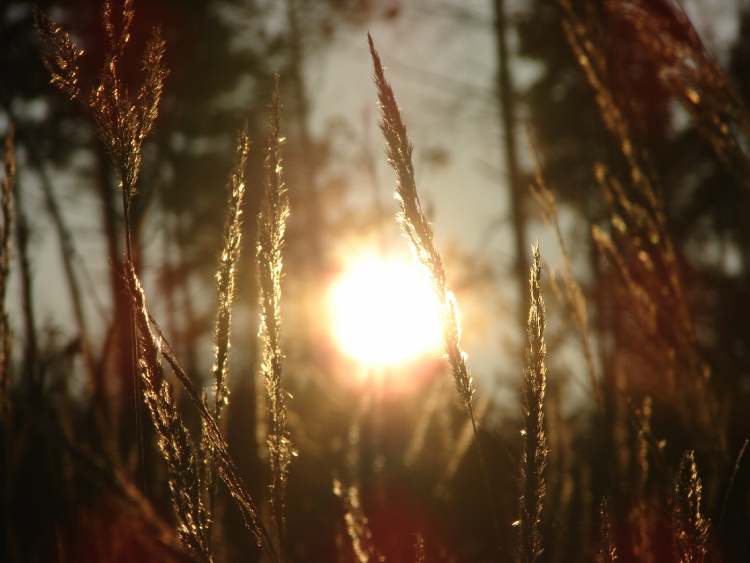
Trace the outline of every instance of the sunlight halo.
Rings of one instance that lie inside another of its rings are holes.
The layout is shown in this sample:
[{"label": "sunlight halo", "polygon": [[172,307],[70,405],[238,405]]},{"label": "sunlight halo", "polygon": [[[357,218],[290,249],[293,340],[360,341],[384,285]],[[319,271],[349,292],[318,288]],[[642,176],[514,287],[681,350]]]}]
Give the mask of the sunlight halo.
[{"label": "sunlight halo", "polygon": [[420,264],[405,259],[365,256],[351,261],[331,288],[328,300],[334,337],[337,344],[344,354],[365,366],[376,367],[392,366],[414,360],[426,355],[438,353],[441,348],[440,306],[427,273]]}]

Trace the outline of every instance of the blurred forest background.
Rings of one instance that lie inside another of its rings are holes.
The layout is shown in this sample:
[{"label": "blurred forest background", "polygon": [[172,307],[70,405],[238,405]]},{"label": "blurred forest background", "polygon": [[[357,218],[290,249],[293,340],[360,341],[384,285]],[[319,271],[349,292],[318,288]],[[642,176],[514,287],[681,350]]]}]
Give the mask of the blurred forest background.
[{"label": "blurred forest background", "polygon": [[[750,161],[747,154],[750,94],[750,5],[734,0],[635,0],[627,2],[480,0],[140,0],[123,71],[133,79],[151,26],[162,26],[168,72],[158,121],[144,147],[142,171],[132,209],[136,264],[160,327],[197,384],[208,385],[217,295],[214,282],[237,132],[246,121],[250,139],[243,243],[234,308],[229,405],[223,421],[233,458],[253,494],[262,499],[268,477],[265,443],[267,409],[259,373],[258,286],[254,256],[268,110],[276,71],[280,76],[285,172],[292,207],[284,259],[283,336],[289,432],[298,451],[289,474],[287,557],[295,561],[415,561],[415,535],[423,537],[426,561],[509,561],[517,559],[521,404],[531,241],[541,240],[548,325],[546,424],[549,449],[540,561],[594,561],[601,550],[606,519],[621,561],[680,561],[672,542],[673,485],[684,450],[694,450],[703,485],[703,513],[712,522],[706,561],[750,560],[750,464],[740,453],[750,432]],[[6,298],[13,344],[2,419],[1,561],[168,561],[189,559],[176,542],[165,469],[146,418],[140,447],[134,407],[131,307],[123,269],[123,220],[115,171],[88,115],[51,86],[33,23],[36,8],[60,23],[86,52],[81,81],[92,84],[105,56],[99,0],[21,2],[8,0],[0,8],[0,135],[14,127],[17,156],[10,278]],[[394,216],[393,176],[384,157],[366,35],[369,29],[379,48],[414,143],[417,181],[462,312],[465,346],[478,389],[475,406],[492,492],[488,495],[472,445],[472,433],[444,362],[437,356],[391,370],[398,392],[366,392],[363,368],[340,354],[326,324],[325,295],[351,253],[362,248],[408,256]],[[333,479],[348,476],[352,441],[362,440],[358,491],[371,529],[372,554],[352,547],[345,503],[333,491]],[[221,522],[215,533],[217,561],[262,560],[228,498],[219,497]],[[178,397],[188,427],[198,431],[200,417]],[[658,206],[641,187],[645,176],[659,196]],[[499,525],[489,515],[488,496],[493,497]]]}]

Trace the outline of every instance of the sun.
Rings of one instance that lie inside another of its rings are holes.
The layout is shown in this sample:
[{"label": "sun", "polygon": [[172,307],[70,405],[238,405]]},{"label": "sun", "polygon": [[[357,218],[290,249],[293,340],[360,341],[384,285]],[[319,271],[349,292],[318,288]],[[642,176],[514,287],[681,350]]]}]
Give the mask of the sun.
[{"label": "sun", "polygon": [[345,355],[368,367],[385,367],[407,362],[439,351],[441,347],[440,307],[428,275],[422,266],[407,259],[374,257],[362,257],[352,261],[330,291],[329,304],[334,338]]}]

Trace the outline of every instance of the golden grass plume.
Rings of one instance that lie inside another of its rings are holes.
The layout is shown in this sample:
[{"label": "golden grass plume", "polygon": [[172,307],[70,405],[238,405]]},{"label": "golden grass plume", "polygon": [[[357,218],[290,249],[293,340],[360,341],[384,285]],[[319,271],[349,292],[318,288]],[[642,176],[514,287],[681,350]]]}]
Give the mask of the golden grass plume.
[{"label": "golden grass plume", "polygon": [[537,560],[543,551],[543,545],[540,530],[543,504],[546,488],[544,475],[548,454],[547,440],[544,424],[544,403],[546,388],[546,347],[544,335],[546,324],[544,303],[541,290],[541,257],[538,245],[532,247],[532,262],[529,281],[530,291],[530,303],[527,328],[526,358],[523,381],[523,416],[521,472],[522,492],[519,505],[520,558],[523,563],[531,563]]},{"label": "golden grass plume", "polygon": [[231,346],[231,312],[235,291],[235,279],[240,256],[242,233],[243,208],[246,189],[245,173],[250,144],[246,127],[239,135],[235,155],[235,160],[229,180],[229,195],[227,215],[224,230],[224,243],[220,255],[216,278],[218,294],[217,313],[214,332],[214,363],[211,370],[213,383],[215,387],[215,414],[219,419],[222,408],[229,402],[229,389],[227,385],[229,353]]},{"label": "golden grass plume", "polygon": [[258,216],[257,262],[260,293],[260,333],[262,354],[261,369],[266,388],[271,422],[267,439],[271,477],[270,489],[272,514],[275,521],[279,543],[283,543],[285,524],[285,493],[290,462],[295,452],[290,439],[287,427],[287,393],[283,387],[283,353],[281,349],[281,284],[283,272],[283,250],[287,219],[290,213],[288,194],[283,175],[283,159],[281,149],[284,140],[280,131],[280,100],[277,76],[270,111],[268,145],[264,164],[265,174],[264,191]]}]

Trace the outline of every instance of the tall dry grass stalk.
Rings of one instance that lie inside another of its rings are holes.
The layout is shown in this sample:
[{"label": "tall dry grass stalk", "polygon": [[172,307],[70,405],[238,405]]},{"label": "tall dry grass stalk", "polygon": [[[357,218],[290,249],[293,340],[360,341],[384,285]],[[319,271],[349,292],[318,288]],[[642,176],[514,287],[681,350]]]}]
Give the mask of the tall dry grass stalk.
[{"label": "tall dry grass stalk", "polygon": [[7,396],[10,379],[11,339],[11,331],[8,313],[5,306],[5,301],[10,273],[11,249],[11,235],[14,223],[13,194],[16,171],[16,164],[14,138],[14,128],[11,124],[5,138],[3,158],[4,176],[0,184],[0,329],[0,419],[5,420],[9,406],[8,396]]},{"label": "tall dry grass stalk", "polygon": [[530,185],[531,191],[538,203],[545,221],[553,231],[563,258],[563,266],[562,275],[564,299],[571,313],[580,342],[586,364],[590,389],[600,413],[604,411],[603,381],[599,380],[594,361],[594,353],[591,341],[588,308],[584,294],[573,272],[571,254],[562,232],[557,203],[554,193],[547,186],[542,170],[541,157],[535,143],[531,141],[531,134],[529,134],[530,142],[535,159],[536,166],[533,181]]},{"label": "tall dry grass stalk", "polygon": [[[666,266],[665,284],[674,297],[677,305],[674,312],[677,316],[676,320],[687,335],[694,337],[693,326],[684,296],[674,249],[666,228],[666,220],[661,199],[657,195],[654,178],[642,152],[631,134],[631,127],[614,94],[609,88],[606,81],[607,71],[606,59],[601,48],[591,32],[591,25],[582,18],[569,0],[559,0],[564,13],[562,24],[569,43],[579,65],[596,95],[596,99],[604,124],[617,141],[621,153],[629,168],[631,184],[644,203],[638,204],[629,197],[618,182],[609,183],[604,195],[610,198],[610,203],[618,203],[625,218],[615,215],[613,222],[622,227],[630,223],[630,235],[643,237],[643,241],[637,241],[648,259],[648,254],[657,253]],[[607,184],[602,178],[607,177],[606,169],[598,165],[597,176],[602,184]]]},{"label": "tall dry grass stalk", "polygon": [[[665,272],[663,283],[674,298],[676,321],[685,337],[692,342],[694,338],[693,324],[685,301],[674,249],[666,228],[666,220],[661,199],[657,195],[652,175],[644,160],[644,156],[632,136],[628,120],[606,82],[607,69],[604,54],[591,34],[590,27],[578,14],[569,0],[559,0],[564,10],[563,29],[579,64],[596,95],[596,100],[605,125],[617,141],[621,152],[630,170],[630,182],[644,203],[637,203],[627,194],[620,183],[609,175],[605,167],[597,164],[596,175],[613,209],[613,226],[622,232],[627,232],[635,246],[642,251],[639,255],[641,264],[647,269],[655,262],[664,262]],[[637,276],[630,276],[628,287],[641,301],[648,292],[633,280]],[[600,231],[594,234],[594,240],[603,249],[610,249],[605,255],[612,255],[618,249],[613,245],[602,245],[604,235]]]},{"label": "tall dry grass stalk", "polygon": [[726,73],[707,49],[683,8],[677,2],[664,2],[660,4],[661,10],[654,10],[653,5],[645,0],[607,0],[604,5],[607,14],[613,18],[630,24],[639,43],[660,66],[659,79],[670,94],[674,96],[691,116],[698,129],[730,172],[734,174],[745,188],[750,188],[750,158],[748,154],[746,141],[750,133],[750,113]]},{"label": "tall dry grass stalk", "polygon": [[600,546],[597,558],[597,563],[613,563],[618,560],[618,554],[612,529],[612,524],[609,512],[608,504],[606,498],[602,500],[600,507]]},{"label": "tall dry grass stalk", "polygon": [[[611,211],[611,233],[596,226],[592,227],[592,238],[599,252],[613,265],[621,280],[623,292],[633,306],[633,314],[642,329],[632,333],[632,343],[652,364],[655,370],[666,375],[667,382],[678,402],[684,423],[700,434],[706,445],[716,451],[719,458],[725,459],[727,450],[724,428],[718,403],[708,388],[710,369],[701,355],[693,317],[688,304],[677,253],[669,231],[663,202],[658,193],[658,180],[646,153],[638,144],[626,111],[608,83],[609,72],[605,48],[601,43],[601,33],[596,33],[598,23],[586,17],[586,10],[572,0],[559,0],[563,15],[562,23],[569,45],[592,89],[605,126],[614,137],[629,171],[628,188],[602,164],[595,164],[595,175]],[[611,13],[619,10],[617,2],[604,2],[603,7]],[[647,24],[639,19],[640,34]],[[691,57],[702,60],[696,50]],[[628,8],[627,12],[632,21],[633,12]],[[676,393],[678,375],[680,392]],[[652,41],[660,42],[661,38],[654,37]]]},{"label": "tall dry grass stalk", "polygon": [[357,563],[365,563],[385,561],[384,557],[378,552],[374,544],[372,534],[369,525],[369,521],[364,511],[361,501],[358,487],[354,485],[346,485],[337,479],[333,479],[333,492],[342,502],[344,513],[344,521]]},{"label": "tall dry grass stalk", "polygon": [[[157,326],[153,322],[146,306],[144,293],[140,282],[132,264],[127,263],[127,283],[130,292],[138,330],[140,354],[139,366],[141,377],[148,377],[152,388],[162,388],[165,375],[159,359],[165,359],[201,416],[207,442],[215,457],[218,475],[238,508],[246,529],[253,534],[259,547],[266,549],[271,561],[279,561],[271,536],[259,518],[255,501],[249,493],[239,475],[229,451],[229,447],[221,432],[218,422],[207,402],[195,388],[191,378],[184,370],[171,347]],[[173,434],[171,427],[166,427],[165,437],[166,441],[162,449],[162,455],[168,463],[173,451],[183,446],[181,437]],[[169,411],[174,410],[175,406],[172,402],[162,401],[161,407]],[[197,498],[192,498],[191,502],[193,507],[199,507]],[[179,417],[176,411],[167,413],[167,417]],[[194,528],[188,528],[189,533],[200,532]],[[154,425],[158,428],[159,422],[154,419]],[[174,487],[179,487],[180,483],[176,481]],[[157,411],[156,416],[163,416]],[[200,507],[200,512],[207,509]]]},{"label": "tall dry grass stalk", "polygon": [[[239,133],[234,160],[228,183],[228,192],[227,215],[224,228],[223,243],[216,275],[218,297],[213,346],[214,350],[214,362],[211,369],[211,381],[214,387],[214,407],[213,411],[216,421],[220,424],[223,409],[228,405],[230,392],[227,382],[229,374],[229,360],[231,345],[232,304],[234,300],[236,272],[238,268],[241,248],[243,210],[246,188],[246,169],[250,146],[246,127]],[[200,446],[199,450],[204,490],[202,492],[212,517],[208,522],[207,538],[209,546],[215,551],[213,542],[216,514],[220,507],[215,504],[217,460],[211,444],[206,421],[202,419]]]},{"label": "tall dry grass stalk", "polygon": [[168,73],[163,63],[165,44],[158,27],[154,28],[151,36],[146,45],[142,61],[144,78],[135,96],[129,92],[122,77],[122,63],[127,45],[131,38],[131,29],[134,17],[133,0],[123,0],[118,26],[113,13],[112,1],[105,0],[102,12],[102,21],[107,41],[104,60],[97,83],[89,93],[83,93],[80,88],[80,60],[85,51],[76,46],[67,32],[40,12],[35,15],[36,28],[42,45],[43,61],[50,74],[51,82],[72,101],[80,101],[89,112],[95,122],[98,136],[110,154],[119,177],[126,219],[126,241],[128,245],[128,257],[132,262],[130,205],[137,188],[137,182],[142,162],[142,145],[151,131],[157,117],[164,83]]},{"label": "tall dry grass stalk", "polygon": [[262,344],[261,371],[266,387],[270,418],[270,426],[267,441],[271,474],[270,490],[272,515],[275,522],[280,552],[285,538],[285,493],[289,468],[294,452],[287,427],[287,394],[282,385],[283,355],[281,348],[281,284],[283,272],[283,258],[282,253],[289,209],[288,193],[283,177],[283,161],[281,149],[284,140],[280,132],[280,101],[277,75],[270,110],[268,146],[264,165],[265,173],[264,192],[258,216],[258,231],[257,254],[260,295],[260,336]]},{"label": "tall dry grass stalk", "polygon": [[444,344],[458,393],[468,411],[472,413],[472,400],[475,390],[473,381],[465,362],[466,356],[461,347],[458,309],[454,294],[449,290],[441,257],[434,244],[432,229],[422,209],[416,186],[412,156],[413,150],[392,89],[385,77],[382,64],[371,37],[368,33],[369,46],[374,66],[374,75],[382,117],[380,126],[386,142],[387,157],[397,176],[396,193],[400,206],[399,220],[403,232],[410,242],[415,255],[430,273],[442,310]]},{"label": "tall dry grass stalk", "polygon": [[673,516],[674,538],[676,554],[680,563],[701,563],[708,557],[710,520],[703,514],[702,499],[703,486],[698,471],[694,451],[688,451],[683,455],[674,484],[673,495]]},{"label": "tall dry grass stalk", "polygon": [[499,531],[499,522],[489,475],[479,439],[477,420],[474,412],[473,399],[475,391],[474,383],[466,364],[466,355],[461,346],[461,333],[458,306],[454,295],[448,286],[442,259],[434,244],[432,228],[423,211],[416,186],[412,154],[413,148],[392,89],[385,77],[383,66],[369,32],[368,41],[374,68],[374,76],[381,113],[380,127],[386,142],[386,155],[397,176],[396,194],[400,207],[398,218],[402,231],[410,243],[411,248],[416,257],[429,273],[441,310],[444,349],[449,363],[457,391],[471,421],[476,449],[488,494],[495,529]]},{"label": "tall dry grass stalk", "polygon": [[546,325],[544,303],[541,290],[541,258],[539,248],[536,243],[532,249],[532,264],[530,270],[530,303],[527,328],[526,362],[524,370],[523,389],[523,416],[521,472],[522,492],[519,509],[520,549],[520,560],[524,563],[532,563],[537,561],[543,550],[540,528],[546,486],[544,475],[548,454],[547,440],[544,424],[544,403],[546,388],[546,347],[544,333]]},{"label": "tall dry grass stalk", "polygon": [[[177,529],[180,540],[199,560],[210,562],[214,560],[210,548],[210,523],[211,517],[209,505],[205,503],[202,495],[204,488],[200,457],[187,430],[180,417],[171,387],[161,374],[153,370],[151,366],[160,361],[155,357],[140,362],[139,366],[142,380],[144,401],[148,408],[158,439],[158,445],[167,465],[169,486],[173,509],[178,521]],[[161,384],[156,388],[161,375]]]},{"label": "tall dry grass stalk", "polygon": [[[182,541],[200,560],[213,561],[212,543],[213,481],[215,473],[221,479],[239,510],[246,528],[254,535],[259,546],[266,549],[271,560],[279,561],[271,536],[260,520],[255,503],[239,477],[219,424],[222,409],[228,401],[227,379],[231,329],[231,304],[233,300],[236,269],[240,251],[243,201],[245,192],[245,173],[249,147],[248,133],[244,129],[239,136],[234,163],[229,182],[229,204],[222,251],[217,276],[219,299],[215,337],[215,361],[212,372],[216,395],[212,410],[204,394],[200,395],[169,345],[148,314],[141,285],[130,262],[128,278],[139,336],[139,366],[144,385],[144,398],[157,431],[159,447],[170,471],[169,481],[175,513],[180,524],[178,529]],[[202,429],[200,447],[196,447],[181,421],[159,360],[161,356],[165,358],[201,415]]]},{"label": "tall dry grass stalk", "polygon": [[79,59],[84,55],[84,50],[77,47],[67,32],[41,12],[36,12],[35,17],[35,24],[42,48],[43,63],[50,74],[50,82],[72,101],[81,99]]},{"label": "tall dry grass stalk", "polygon": [[[114,17],[112,0],[105,0],[102,11],[102,23],[106,38],[104,61],[99,74],[97,83],[90,92],[84,94],[80,88],[80,60],[85,52],[76,46],[67,32],[40,12],[35,12],[35,24],[41,43],[43,61],[50,74],[51,82],[72,101],[80,101],[94,120],[98,137],[109,153],[118,176],[123,208],[127,262],[134,264],[132,202],[137,190],[137,183],[142,161],[143,142],[152,130],[158,114],[164,83],[168,73],[164,64],[165,43],[157,26],[145,46],[141,67],[144,78],[135,96],[130,93],[122,77],[122,63],[127,45],[131,38],[131,29],[135,14],[132,0],[123,0],[118,20]],[[139,361],[135,317],[130,315],[130,339],[133,373],[133,395],[135,422],[141,465],[144,461],[144,451],[140,394],[140,380],[136,373]]]},{"label": "tall dry grass stalk", "polygon": [[180,417],[170,384],[166,379],[160,360],[161,342],[151,334],[145,306],[145,299],[142,287],[133,271],[130,278],[134,307],[139,327],[139,358],[138,369],[143,385],[143,397],[155,429],[159,448],[168,468],[168,479],[173,509],[178,522],[177,529],[181,541],[200,561],[213,562],[210,550],[210,517],[209,508],[203,497],[204,487],[200,458],[189,433]]},{"label": "tall dry grass stalk", "polygon": [[596,101],[605,125],[618,142],[620,150],[630,169],[631,181],[648,203],[650,207],[649,211],[659,226],[663,225],[662,205],[656,194],[652,179],[643,161],[643,155],[632,137],[630,124],[616,97],[607,84],[607,65],[603,50],[599,45],[592,32],[592,24],[579,14],[580,5],[569,0],[558,0],[563,10],[562,26],[569,44],[581,69],[586,77],[596,96]]},{"label": "tall dry grass stalk", "polygon": [[[143,396],[156,432],[159,448],[167,464],[171,497],[181,541],[195,557],[203,561],[213,561],[210,532],[211,506],[206,497],[206,462],[213,459],[218,475],[238,507],[246,527],[274,561],[278,560],[271,538],[259,518],[255,503],[239,477],[218,424],[221,406],[226,398],[226,363],[228,357],[234,272],[239,255],[242,198],[244,194],[244,172],[248,148],[247,134],[241,134],[234,172],[230,179],[230,206],[225,236],[225,246],[218,275],[220,301],[216,332],[216,364],[213,371],[218,399],[213,410],[194,388],[192,382],[148,314],[142,288],[134,267],[131,208],[142,160],[142,144],[154,125],[167,72],[163,64],[165,44],[157,28],[146,45],[142,66],[145,77],[137,93],[130,95],[121,76],[121,65],[134,17],[133,0],[124,0],[118,26],[115,21],[110,0],[104,3],[103,24],[107,40],[104,62],[97,85],[85,96],[79,86],[79,60],[83,54],[64,30],[41,13],[36,13],[36,27],[42,43],[44,61],[53,82],[69,99],[81,101],[95,120],[98,135],[110,154],[119,177],[123,201],[127,255],[125,276],[132,300],[134,380],[136,407],[139,403],[139,379],[143,386]],[[198,449],[181,419],[160,361],[164,357],[200,412],[203,425],[203,439]],[[141,416],[136,409],[138,425]]]},{"label": "tall dry grass stalk", "polygon": [[246,187],[245,176],[250,144],[246,127],[239,134],[235,155],[235,159],[229,181],[229,197],[223,238],[224,242],[220,255],[216,278],[218,294],[217,313],[214,332],[214,363],[211,369],[211,379],[214,385],[215,397],[214,413],[218,420],[221,416],[221,411],[229,402],[229,389],[227,385],[229,370],[228,364],[231,345],[231,325],[232,315],[231,311],[234,298],[236,273],[239,262],[242,236],[243,209]]},{"label": "tall dry grass stalk", "polygon": [[[121,62],[131,35],[130,31],[134,17],[133,0],[123,0],[119,31],[115,23],[111,0],[105,0],[103,8],[103,24],[107,40],[104,63],[101,70],[98,83],[88,97],[87,104],[95,122],[100,139],[109,152],[118,175],[123,207],[127,261],[136,264],[133,245],[133,233],[132,202],[137,190],[137,182],[142,162],[142,144],[151,131],[157,116],[164,82],[168,73],[163,63],[165,44],[159,28],[155,27],[145,49],[141,65],[145,76],[135,98],[128,92],[121,75]],[[141,464],[144,464],[144,450],[139,380],[134,372],[134,405],[136,428]],[[131,315],[130,324],[133,368],[139,363],[135,317]]]}]

